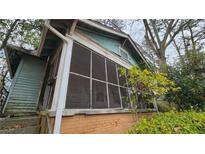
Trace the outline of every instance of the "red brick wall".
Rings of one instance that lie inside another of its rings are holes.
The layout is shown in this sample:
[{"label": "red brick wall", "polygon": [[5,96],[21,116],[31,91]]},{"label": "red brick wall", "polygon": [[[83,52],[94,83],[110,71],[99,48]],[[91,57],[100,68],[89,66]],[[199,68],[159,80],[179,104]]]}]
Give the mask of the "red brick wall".
[{"label": "red brick wall", "polygon": [[[149,116],[153,113],[141,113],[141,116],[137,116],[133,114],[129,113],[122,113],[120,114],[112,114],[92,115],[79,115],[63,117],[62,121],[61,132],[61,133],[68,134],[112,134],[127,133],[128,129],[134,124],[135,124],[142,115],[147,116]],[[54,123],[54,118],[52,118],[51,122],[52,127]]]}]

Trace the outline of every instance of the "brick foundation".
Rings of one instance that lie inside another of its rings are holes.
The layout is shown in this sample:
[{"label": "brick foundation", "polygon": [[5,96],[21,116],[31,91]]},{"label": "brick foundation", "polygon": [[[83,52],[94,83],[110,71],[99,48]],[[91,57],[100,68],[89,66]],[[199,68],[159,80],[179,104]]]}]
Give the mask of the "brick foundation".
[{"label": "brick foundation", "polygon": [[[119,114],[112,114],[92,115],[83,115],[67,116],[63,117],[62,121],[61,132],[61,133],[66,134],[116,134],[127,133],[128,129],[134,124],[138,121],[139,117],[144,116],[149,116],[153,114],[154,113],[143,113],[139,116],[129,113],[121,113]],[[53,127],[54,122],[54,118],[51,118],[51,126]]]}]

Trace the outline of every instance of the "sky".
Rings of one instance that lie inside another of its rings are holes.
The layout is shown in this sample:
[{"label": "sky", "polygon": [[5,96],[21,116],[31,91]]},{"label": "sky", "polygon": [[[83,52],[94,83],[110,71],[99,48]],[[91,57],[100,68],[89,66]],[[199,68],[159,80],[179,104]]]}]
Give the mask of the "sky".
[{"label": "sky", "polygon": [[[128,24],[126,28],[127,29],[122,30],[131,36],[133,40],[137,42],[138,44],[142,44],[142,43],[144,39],[144,27],[142,22],[140,20],[139,22],[135,22],[135,23],[132,27],[131,29],[133,30],[130,30],[130,26]],[[178,59],[178,55],[173,45],[171,43],[166,50],[166,54],[167,62],[171,65],[173,65],[176,60]]]}]

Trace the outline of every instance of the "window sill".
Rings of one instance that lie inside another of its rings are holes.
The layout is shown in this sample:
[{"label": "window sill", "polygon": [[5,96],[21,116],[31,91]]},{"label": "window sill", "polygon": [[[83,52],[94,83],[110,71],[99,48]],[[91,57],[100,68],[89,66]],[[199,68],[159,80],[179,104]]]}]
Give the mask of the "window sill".
[{"label": "window sill", "polygon": [[[109,114],[125,113],[129,113],[132,111],[128,109],[65,109],[63,112],[63,116],[67,116],[82,115],[88,115]],[[142,112],[140,113],[147,112],[156,112],[156,109],[141,109],[137,110],[137,112]],[[49,116],[51,117],[55,117],[55,111],[49,111]]]}]

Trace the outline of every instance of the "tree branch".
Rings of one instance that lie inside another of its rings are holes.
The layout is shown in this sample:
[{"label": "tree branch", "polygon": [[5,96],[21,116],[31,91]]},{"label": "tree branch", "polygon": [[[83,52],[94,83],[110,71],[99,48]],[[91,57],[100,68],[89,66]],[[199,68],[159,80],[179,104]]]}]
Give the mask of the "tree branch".
[{"label": "tree branch", "polygon": [[181,24],[177,30],[177,31],[174,32],[174,33],[168,42],[167,41],[166,47],[168,47],[171,42],[172,42],[175,37],[187,23],[191,21],[189,19],[189,21],[182,24]]},{"label": "tree branch", "polygon": [[155,40],[154,36],[153,36],[150,28],[146,19],[143,19],[143,21],[145,28],[149,34],[154,45],[157,51],[158,49],[159,51],[159,48]]},{"label": "tree branch", "polygon": [[156,27],[155,22],[154,20],[150,19],[150,21],[152,25],[154,32],[155,35],[157,39],[159,45],[161,42],[158,31]]},{"label": "tree branch", "polygon": [[0,48],[0,50],[4,48],[5,47],[12,32],[17,24],[19,20],[20,19],[16,19],[11,25],[6,34],[5,39],[4,39]]}]

